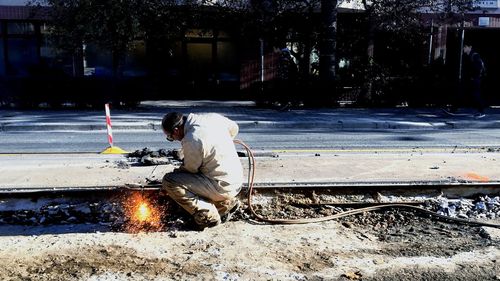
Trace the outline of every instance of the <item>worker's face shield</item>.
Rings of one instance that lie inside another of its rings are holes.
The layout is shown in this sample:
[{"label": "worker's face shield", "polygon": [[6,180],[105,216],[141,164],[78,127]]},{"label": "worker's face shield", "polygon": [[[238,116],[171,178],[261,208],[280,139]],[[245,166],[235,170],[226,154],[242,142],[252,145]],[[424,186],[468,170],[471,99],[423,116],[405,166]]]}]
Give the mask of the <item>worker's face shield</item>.
[{"label": "worker's face shield", "polygon": [[169,142],[173,142],[174,140],[173,132],[168,132],[168,131],[164,129],[163,131],[166,136],[166,138]]},{"label": "worker's face shield", "polygon": [[171,134],[167,134],[166,139],[171,142],[175,141],[174,140],[173,136]]},{"label": "worker's face shield", "polygon": [[175,135],[179,128],[178,126],[174,127],[173,127],[171,132],[169,132],[165,130],[164,129],[165,136],[166,134],[166,139],[171,142],[173,142],[175,139]]}]

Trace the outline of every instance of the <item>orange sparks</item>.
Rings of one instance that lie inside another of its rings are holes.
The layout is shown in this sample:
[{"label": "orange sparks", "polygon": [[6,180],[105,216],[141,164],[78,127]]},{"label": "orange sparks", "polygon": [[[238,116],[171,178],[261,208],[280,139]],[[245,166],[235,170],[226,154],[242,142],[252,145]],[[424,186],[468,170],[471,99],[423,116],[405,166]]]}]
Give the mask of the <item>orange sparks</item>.
[{"label": "orange sparks", "polygon": [[158,206],[156,206],[150,202],[148,198],[144,197],[140,194],[132,194],[131,196],[126,198],[124,202],[125,213],[128,218],[128,221],[125,227],[126,231],[134,233],[143,232],[159,231],[163,228],[163,224],[161,220],[162,216],[162,209]]},{"label": "orange sparks", "polygon": [[151,211],[146,202],[141,202],[135,213],[136,219],[141,222],[145,222],[146,221],[150,218],[151,214]]}]

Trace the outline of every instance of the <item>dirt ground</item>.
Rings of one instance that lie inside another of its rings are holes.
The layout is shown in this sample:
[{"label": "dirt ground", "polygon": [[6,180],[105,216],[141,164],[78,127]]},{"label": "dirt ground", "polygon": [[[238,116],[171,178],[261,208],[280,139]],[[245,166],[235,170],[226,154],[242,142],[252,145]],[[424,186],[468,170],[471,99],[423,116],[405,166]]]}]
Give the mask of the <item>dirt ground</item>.
[{"label": "dirt ground", "polygon": [[[129,234],[112,226],[89,223],[35,226],[21,225],[0,225],[0,280],[500,280],[500,234],[498,229],[472,227],[438,222],[411,212],[392,210],[378,213],[367,213],[329,222],[300,225],[274,225],[262,224],[248,219],[248,214],[242,213],[234,220],[202,232],[191,230],[186,216],[172,215],[163,230],[158,232]],[[261,213],[278,217],[284,214],[316,216],[330,214],[332,207],[320,207],[305,209],[286,205],[274,204],[271,209],[260,209]]]}]

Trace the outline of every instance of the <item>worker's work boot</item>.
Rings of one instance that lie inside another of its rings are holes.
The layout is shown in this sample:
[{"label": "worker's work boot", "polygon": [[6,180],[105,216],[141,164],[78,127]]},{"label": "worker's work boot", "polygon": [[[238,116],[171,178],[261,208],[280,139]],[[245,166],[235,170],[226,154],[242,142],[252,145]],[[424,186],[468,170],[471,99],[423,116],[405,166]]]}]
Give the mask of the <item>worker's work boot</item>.
[{"label": "worker's work boot", "polygon": [[231,200],[226,212],[220,214],[221,218],[221,222],[224,223],[230,220],[238,210],[240,206],[240,201],[237,199],[235,198],[231,199]]},{"label": "worker's work boot", "polygon": [[210,214],[209,210],[199,210],[193,214],[194,219],[199,228],[199,230],[203,230],[208,227],[214,227],[221,223],[220,219],[221,218],[217,216],[217,217]]}]

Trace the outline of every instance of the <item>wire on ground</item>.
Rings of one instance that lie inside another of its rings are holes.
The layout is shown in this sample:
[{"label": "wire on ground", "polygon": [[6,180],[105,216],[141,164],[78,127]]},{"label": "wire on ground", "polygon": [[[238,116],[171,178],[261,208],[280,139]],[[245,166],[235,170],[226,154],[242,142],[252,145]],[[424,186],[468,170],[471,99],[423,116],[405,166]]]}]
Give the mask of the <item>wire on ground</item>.
[{"label": "wire on ground", "polygon": [[406,204],[386,204],[355,209],[343,212],[328,216],[316,218],[290,219],[272,219],[261,216],[254,210],[252,202],[254,181],[255,177],[255,159],[252,151],[249,146],[242,141],[235,139],[234,143],[243,146],[247,152],[249,160],[248,195],[247,199],[250,212],[256,218],[261,221],[274,224],[303,224],[321,222],[337,219],[361,213],[397,208],[398,209],[406,209],[411,210],[432,216],[433,217],[444,221],[465,224],[473,226],[482,226],[500,228],[500,224],[475,221],[457,218],[448,217],[422,208]]}]

